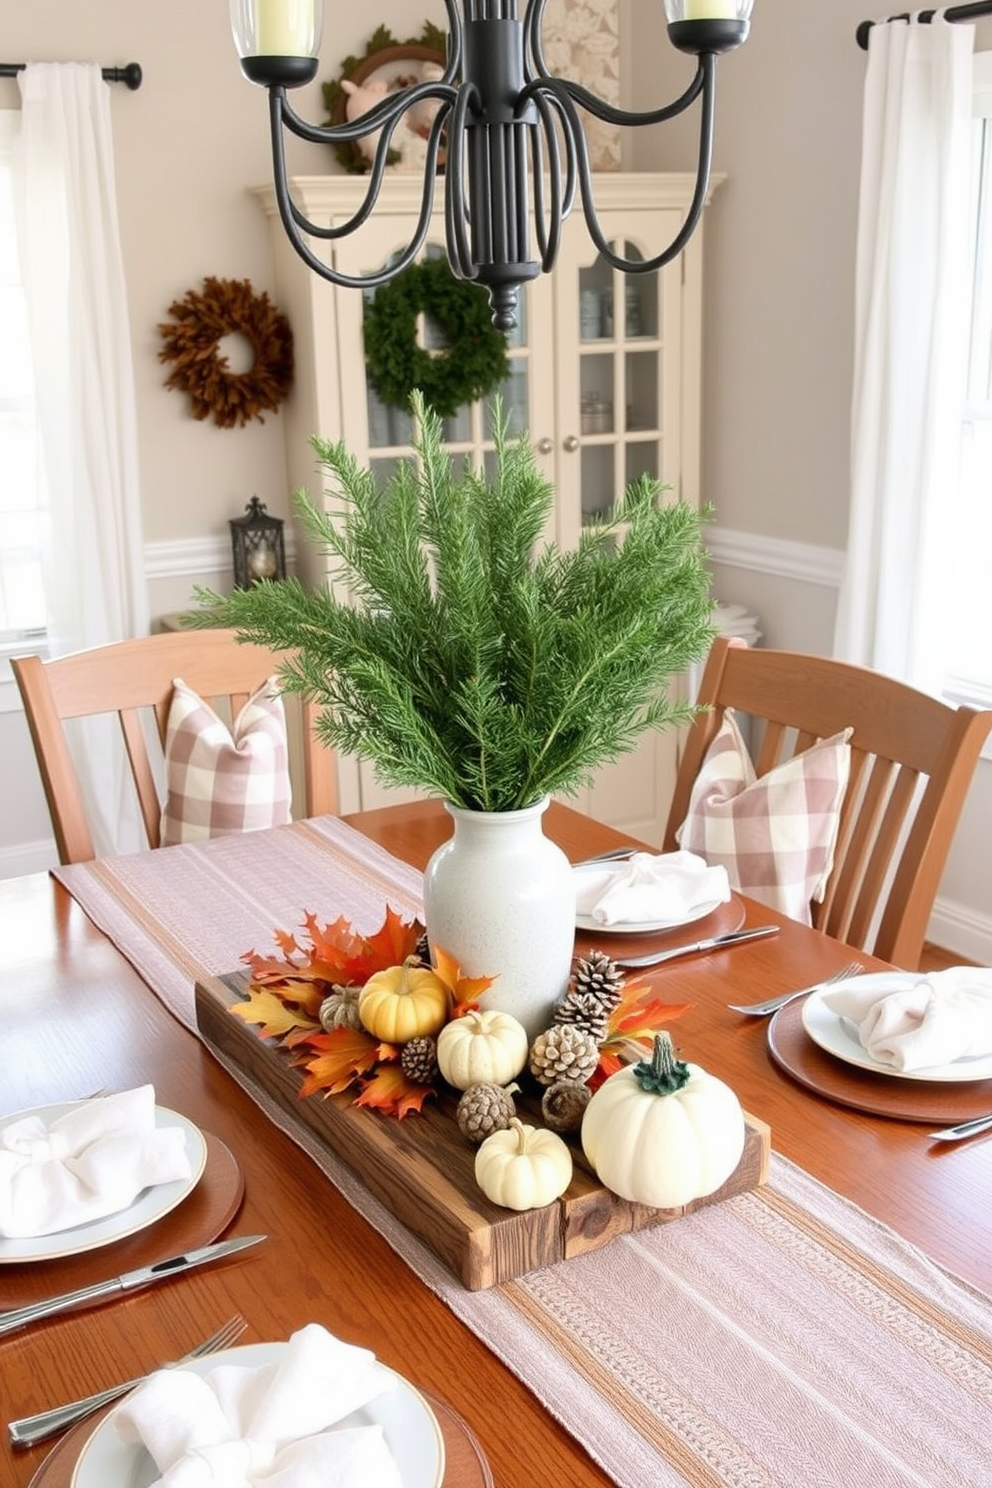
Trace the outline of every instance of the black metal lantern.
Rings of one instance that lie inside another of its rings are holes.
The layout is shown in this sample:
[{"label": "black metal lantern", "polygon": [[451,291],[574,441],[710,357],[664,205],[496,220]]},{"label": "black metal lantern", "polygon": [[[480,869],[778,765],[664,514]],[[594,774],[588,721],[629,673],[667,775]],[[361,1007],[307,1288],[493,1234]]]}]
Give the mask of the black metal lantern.
[{"label": "black metal lantern", "polygon": [[285,579],[286,571],[282,520],[267,515],[265,505],[254,495],[248,504],[245,516],[230,520],[233,554],[234,578],[236,587],[248,588],[263,580]]}]

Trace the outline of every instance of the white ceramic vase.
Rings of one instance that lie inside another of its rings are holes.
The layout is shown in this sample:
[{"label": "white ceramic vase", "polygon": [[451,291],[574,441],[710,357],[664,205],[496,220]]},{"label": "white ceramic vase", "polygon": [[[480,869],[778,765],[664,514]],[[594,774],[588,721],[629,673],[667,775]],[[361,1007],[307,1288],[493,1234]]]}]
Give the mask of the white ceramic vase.
[{"label": "white ceramic vase", "polygon": [[566,990],[573,956],[575,928],[575,893],[570,865],[564,853],[543,834],[541,819],[548,805],[547,796],[533,806],[515,811],[488,813],[445,805],[454,821],[454,835],[435,852],[427,866],[424,881],[425,922],[429,941],[457,960],[465,975],[497,978],[482,998],[482,1006],[510,1013],[524,1025],[530,1040],[549,1026],[554,1007]]}]

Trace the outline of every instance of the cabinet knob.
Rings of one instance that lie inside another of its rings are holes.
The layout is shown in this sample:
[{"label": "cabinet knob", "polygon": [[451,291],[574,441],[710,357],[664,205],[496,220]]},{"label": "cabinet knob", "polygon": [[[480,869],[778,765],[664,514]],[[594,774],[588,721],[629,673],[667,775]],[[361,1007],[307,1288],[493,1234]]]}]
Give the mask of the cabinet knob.
[{"label": "cabinet knob", "polygon": [[570,453],[579,449],[580,443],[579,438],[573,434],[565,438],[563,442],[564,450]]},{"label": "cabinet knob", "polygon": [[543,455],[548,455],[552,453],[554,447],[553,440],[546,436],[539,440],[536,447],[538,452]]}]

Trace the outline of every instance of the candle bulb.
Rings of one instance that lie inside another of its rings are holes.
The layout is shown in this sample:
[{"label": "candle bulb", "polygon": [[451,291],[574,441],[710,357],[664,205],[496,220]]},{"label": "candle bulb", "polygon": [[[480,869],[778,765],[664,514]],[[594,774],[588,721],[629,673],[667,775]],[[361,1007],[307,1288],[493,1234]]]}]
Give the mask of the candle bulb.
[{"label": "candle bulb", "polygon": [[720,19],[735,20],[739,19],[739,7],[734,0],[685,0],[684,9],[684,17],[685,21],[702,20],[715,20]]},{"label": "candle bulb", "polygon": [[273,550],[268,544],[259,543],[249,558],[249,568],[253,579],[270,579],[275,577],[277,573],[277,567],[276,556]]},{"label": "candle bulb", "polygon": [[314,52],[314,0],[256,0],[255,18],[256,26],[256,55],[309,57]]}]

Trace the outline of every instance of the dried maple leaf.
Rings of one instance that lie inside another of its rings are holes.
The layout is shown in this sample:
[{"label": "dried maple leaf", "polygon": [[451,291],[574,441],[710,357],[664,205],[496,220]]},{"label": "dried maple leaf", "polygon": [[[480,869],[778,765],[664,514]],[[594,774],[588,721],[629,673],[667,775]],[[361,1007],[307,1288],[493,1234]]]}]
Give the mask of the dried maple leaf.
[{"label": "dried maple leaf", "polygon": [[367,939],[367,953],[373,963],[369,973],[402,963],[415,952],[424,927],[418,921],[406,922],[391,908],[387,906],[385,921],[379,931]]},{"label": "dried maple leaf", "polygon": [[355,932],[344,916],[322,927],[313,913],[305,912],[304,924],[310,936],[311,946],[308,952],[311,964],[321,964],[332,972],[331,980],[360,980],[350,976],[350,969],[354,961],[361,957],[366,943],[364,938]]},{"label": "dried maple leaf", "polygon": [[302,1009],[284,1001],[270,989],[251,985],[248,990],[248,1000],[233,1005],[229,1011],[247,1023],[260,1025],[260,1037],[282,1038],[293,1030],[302,1026],[312,1026],[311,1021]]},{"label": "dried maple leaf", "polygon": [[354,1105],[364,1106],[401,1119],[411,1112],[420,1112],[427,1097],[435,1093],[431,1086],[415,1083],[408,1079],[398,1064],[379,1065],[372,1076],[363,1085],[361,1092],[355,1099]]},{"label": "dried maple leaf", "polygon": [[299,1093],[301,1098],[322,1091],[328,1094],[337,1093],[347,1089],[360,1077],[373,1067],[376,1061],[378,1044],[369,1034],[345,1028],[340,1028],[328,1033],[315,1034],[307,1041],[317,1053],[300,1061],[308,1072]]},{"label": "dried maple leaf", "polygon": [[653,1046],[654,1034],[687,1012],[694,1005],[665,1003],[649,988],[642,990],[644,984],[636,981],[626,984],[620,1002],[611,1015],[607,1036],[600,1046],[600,1060],[589,1082],[590,1088],[595,1089],[620,1068],[649,1054]]},{"label": "dried maple leaf", "polygon": [[655,1031],[680,1017],[691,1008],[693,1004],[677,1004],[667,1003],[657,997],[649,987],[638,996],[629,995],[637,984],[628,984],[620,1003],[614,1011],[609,1021],[609,1033],[611,1037],[619,1035],[636,1040],[651,1039]]},{"label": "dried maple leaf", "polygon": [[484,992],[492,985],[496,978],[492,977],[479,977],[471,978],[462,976],[459,963],[440,947],[432,947],[435,973],[448,989],[451,994],[453,1002],[453,1016],[459,1016],[473,1007]]}]

